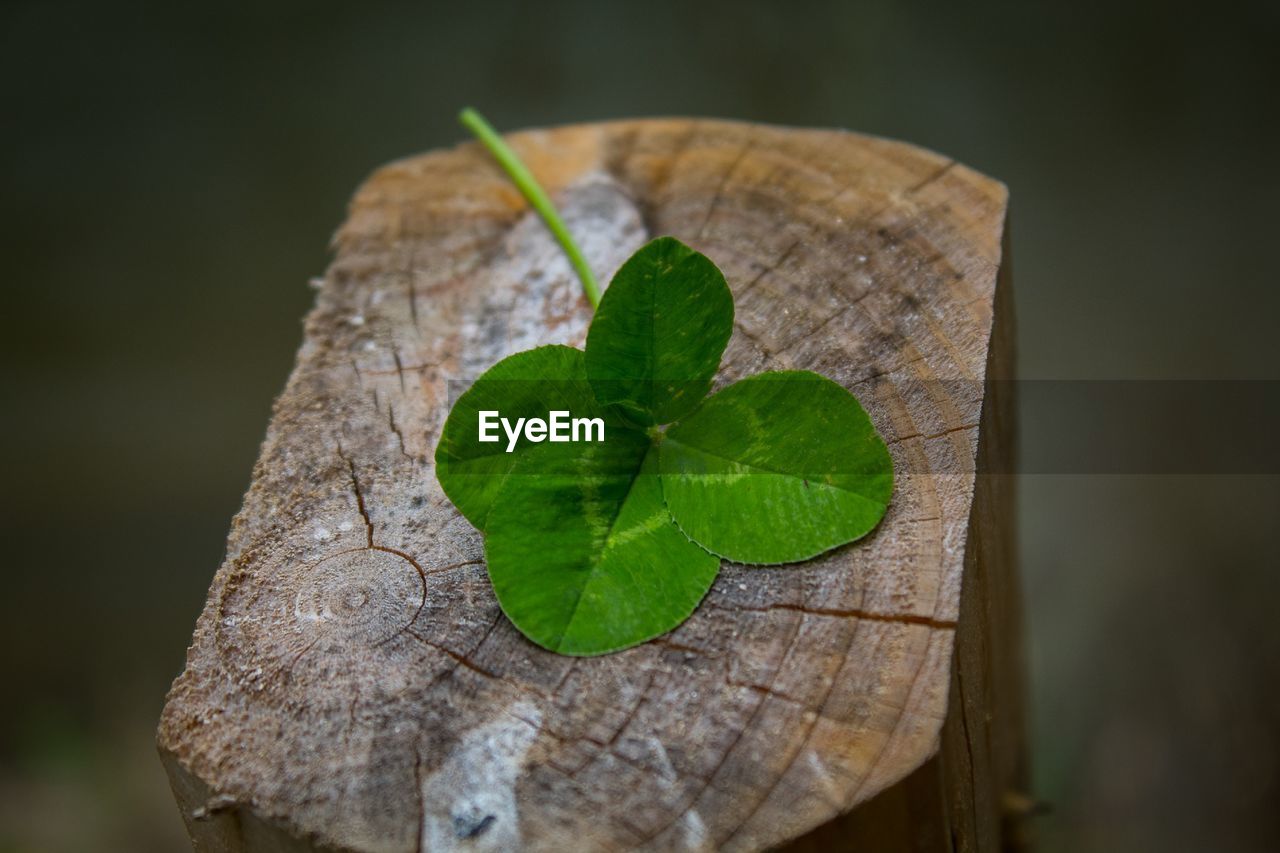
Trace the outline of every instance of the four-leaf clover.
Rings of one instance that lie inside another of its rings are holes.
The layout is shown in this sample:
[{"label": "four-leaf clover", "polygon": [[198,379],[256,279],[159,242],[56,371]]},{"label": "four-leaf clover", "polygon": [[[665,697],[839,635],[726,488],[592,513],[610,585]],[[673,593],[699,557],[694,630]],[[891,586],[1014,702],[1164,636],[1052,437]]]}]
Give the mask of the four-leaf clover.
[{"label": "four-leaf clover", "polygon": [[[801,561],[864,536],[883,518],[893,489],[893,470],[887,449],[859,402],[841,386],[811,371],[773,371],[754,375],[707,396],[733,328],[733,298],[723,276],[709,258],[666,236],[641,247],[619,270],[600,302],[583,351],[564,346],[544,346],[508,357],[487,371],[455,402],[435,454],[440,484],[462,514],[484,533],[487,568],[501,608],[519,630],[539,646],[568,655],[595,655],[626,648],[668,632],[690,616],[717,577],[721,558],[754,565]],[[603,422],[603,441],[480,441],[480,412],[498,412],[512,424],[554,411]]]}]

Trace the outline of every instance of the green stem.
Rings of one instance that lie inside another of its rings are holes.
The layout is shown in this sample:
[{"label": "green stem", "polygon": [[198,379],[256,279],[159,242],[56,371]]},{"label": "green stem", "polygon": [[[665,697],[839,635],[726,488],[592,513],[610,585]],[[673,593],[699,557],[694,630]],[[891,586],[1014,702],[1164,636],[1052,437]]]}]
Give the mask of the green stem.
[{"label": "green stem", "polygon": [[459,118],[462,125],[470,130],[489,151],[507,173],[530,204],[539,214],[559,243],[581,281],[583,289],[593,308],[598,308],[601,294],[599,287],[585,258],[570,234],[554,205],[534,176],[500,136],[476,110],[468,107],[460,113]]}]

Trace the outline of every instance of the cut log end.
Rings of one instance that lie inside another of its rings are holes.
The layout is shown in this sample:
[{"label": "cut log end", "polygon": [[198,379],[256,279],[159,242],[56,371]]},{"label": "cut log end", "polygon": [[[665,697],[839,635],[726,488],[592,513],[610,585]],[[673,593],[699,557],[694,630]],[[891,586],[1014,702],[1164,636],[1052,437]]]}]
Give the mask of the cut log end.
[{"label": "cut log end", "polygon": [[431,461],[439,430],[461,385],[507,354],[545,343],[583,344],[591,310],[555,242],[483,150],[473,143],[384,167],[357,192],[245,499],[159,728],[160,751],[198,850],[743,849],[894,841],[894,849],[996,849],[1008,836],[1000,807],[1023,783],[1017,619],[1008,480],[977,472],[1005,469],[1012,434],[1008,403],[988,380],[1010,376],[1009,280],[1001,272],[1006,193],[1001,185],[949,160],[907,145],[841,132],[678,120],[608,123],[513,134],[509,140],[556,200],[602,282],[647,238],[670,233],[706,254],[723,269],[736,298],[736,324],[718,384],[766,369],[805,368],[825,373],[858,396],[891,448],[898,481],[891,509],[865,540],[798,566],[749,568],[728,563],[694,617],[667,636],[615,655],[571,660],[532,646],[503,618],[485,575],[481,538],[440,492]]}]

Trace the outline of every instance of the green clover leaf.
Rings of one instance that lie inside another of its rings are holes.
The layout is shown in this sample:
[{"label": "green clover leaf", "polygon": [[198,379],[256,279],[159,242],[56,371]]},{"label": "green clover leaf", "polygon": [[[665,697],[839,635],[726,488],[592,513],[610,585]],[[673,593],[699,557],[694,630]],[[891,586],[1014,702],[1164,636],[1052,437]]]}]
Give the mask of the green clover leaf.
[{"label": "green clover leaf", "polygon": [[888,451],[862,407],[848,391],[826,378],[806,370],[761,373],[730,385],[707,400],[696,412],[668,431],[660,446],[660,472],[666,504],[684,533],[710,551],[735,562],[776,564],[803,560],[863,536],[877,525],[887,508],[893,485],[892,466]]},{"label": "green clover leaf", "polygon": [[699,547],[678,530],[663,502],[654,449],[642,433],[643,443],[626,438],[588,447],[614,446],[603,452],[583,454],[574,471],[529,457],[529,475],[517,473],[495,503],[485,549],[490,578],[503,611],[530,640],[553,651],[574,655],[598,654],[635,645],[671,630],[690,616],[710,587],[719,570],[720,559]]},{"label": "green clover leaf", "polygon": [[893,467],[887,448],[856,398],[841,386],[810,371],[774,371],[751,376],[706,397],[732,331],[734,306],[725,278],[709,259],[671,237],[658,238],[638,250],[620,269],[603,296],[545,193],[477,113],[465,111],[462,122],[475,129],[564,246],[596,311],[583,350],[550,345],[507,357],[480,376],[452,407],[435,454],[437,478],[459,511],[484,533],[488,572],[502,611],[525,636],[546,649],[569,655],[596,655],[627,648],[670,631],[690,616],[715,581],[721,557],[741,563],[782,563],[804,560],[862,537],[880,523],[893,493]]},{"label": "green clover leaf", "polygon": [[694,408],[706,396],[733,328],[733,298],[721,272],[710,260],[671,237],[656,239],[632,256],[618,271],[591,324],[586,343],[586,367],[591,385],[600,403],[617,404],[642,423],[668,424]]},{"label": "green clover leaf", "polygon": [[599,406],[587,381],[582,351],[553,344],[510,355],[489,369],[456,401],[446,422],[436,453],[438,477],[445,493],[464,516],[479,529],[486,530],[489,513],[510,472],[525,454],[543,445],[522,442],[508,453],[509,436],[498,430],[499,441],[480,442],[477,427],[481,411],[499,411],[511,422],[545,415],[552,410],[570,411],[581,417],[603,417],[606,421],[606,436],[612,438],[628,426],[614,413]]}]

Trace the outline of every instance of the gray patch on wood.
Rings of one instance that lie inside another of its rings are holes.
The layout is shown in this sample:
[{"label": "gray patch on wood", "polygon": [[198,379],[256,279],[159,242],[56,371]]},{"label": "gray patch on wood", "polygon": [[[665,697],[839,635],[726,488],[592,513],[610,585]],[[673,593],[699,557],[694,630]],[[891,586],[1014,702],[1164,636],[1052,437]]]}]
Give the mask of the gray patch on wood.
[{"label": "gray patch on wood", "polygon": [[469,731],[450,753],[440,768],[421,781],[421,794],[423,807],[421,851],[493,851],[516,849],[521,842],[516,801],[516,786],[527,753],[536,738],[542,712],[529,702],[517,702],[487,723]]},{"label": "gray patch on wood", "polygon": [[[530,209],[513,228],[503,243],[502,256],[487,274],[487,280],[476,285],[485,294],[484,308],[459,326],[459,338],[474,343],[457,354],[462,378],[473,379],[503,357],[534,347],[554,343],[582,346],[592,316],[582,297],[582,286],[558,243],[536,213]],[[624,261],[648,239],[639,209],[620,184],[604,173],[592,172],[570,186],[555,199],[568,230],[577,241],[603,289]],[[527,322],[531,316],[544,319],[542,324]]]}]

